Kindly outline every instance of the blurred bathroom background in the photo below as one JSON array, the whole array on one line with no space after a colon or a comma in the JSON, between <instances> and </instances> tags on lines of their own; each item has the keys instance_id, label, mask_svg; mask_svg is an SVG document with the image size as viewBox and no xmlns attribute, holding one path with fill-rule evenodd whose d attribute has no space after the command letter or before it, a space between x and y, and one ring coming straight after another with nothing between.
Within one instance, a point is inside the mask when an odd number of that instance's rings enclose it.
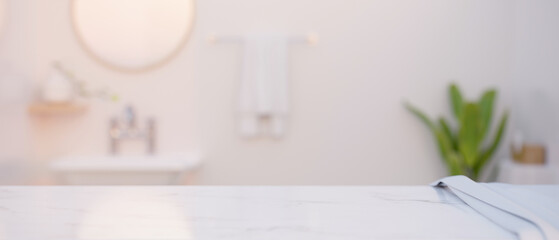
<instances>
[{"instance_id":1,"label":"blurred bathroom background","mask_svg":"<svg viewBox=\"0 0 559 240\"><path fill-rule=\"evenodd\" d=\"M510 117L501 143L490 164L486 179L517 183L558 183L559 140L559 0L429 0L425 1L355 0L115 0L1 0L0 5L0 185L111 184L100 180L115 176L114 184L141 184L160 183L214 185L409 185L426 184L447 174L432 133L403 106L409 101L432 117L452 116L447 89L450 83L458 84L466 98L477 99L486 88L498 90L492 126L497 126L498 117L508 109ZM247 36L283 33L289 41L283 50L285 80L281 96L289 108L281 110L281 129L275 134L254 134L240 129L239 99L247 72ZM511 163L513 144L535 146L539 163ZM261 125L274 125L275 117L263 116ZM117 179L128 174L130 179Z\"/></svg>"}]
</instances>

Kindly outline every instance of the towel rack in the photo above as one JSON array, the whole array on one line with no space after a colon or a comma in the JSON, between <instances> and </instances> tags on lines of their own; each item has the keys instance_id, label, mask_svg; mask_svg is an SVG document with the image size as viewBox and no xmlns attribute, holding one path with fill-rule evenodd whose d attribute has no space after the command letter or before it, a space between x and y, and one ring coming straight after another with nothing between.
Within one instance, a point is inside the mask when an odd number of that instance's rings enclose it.
<instances>
[{"instance_id":1,"label":"towel rack","mask_svg":"<svg viewBox=\"0 0 559 240\"><path fill-rule=\"evenodd\" d=\"M214 44L215 44L219 42L227 42L238 43L243 41L243 37L242 36L234 35L222 35L210 34L207 39L209 43ZM313 46L311 45L316 45L318 42L318 35L315 33L309 33L305 35L297 35L291 36L289 37L289 41L293 43L303 43Z\"/></svg>"}]
</instances>

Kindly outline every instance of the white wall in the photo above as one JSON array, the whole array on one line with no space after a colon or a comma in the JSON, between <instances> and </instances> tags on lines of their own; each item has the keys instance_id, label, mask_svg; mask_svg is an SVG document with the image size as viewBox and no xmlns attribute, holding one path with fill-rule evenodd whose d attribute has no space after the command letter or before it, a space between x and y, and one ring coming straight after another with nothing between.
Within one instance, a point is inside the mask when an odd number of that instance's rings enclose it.
<instances>
[{"instance_id":1,"label":"white wall","mask_svg":"<svg viewBox=\"0 0 559 240\"><path fill-rule=\"evenodd\" d=\"M28 167L33 149L31 142L30 121L27 115L26 108L29 97L30 80L34 78L34 61L36 49L33 39L36 39L34 12L35 9L31 1L4 1L1 5L2 15L0 31L0 179L4 184L8 183L22 182L25 177L16 170L24 167ZM32 167L30 172L34 172Z\"/></svg>"},{"instance_id":2,"label":"white wall","mask_svg":"<svg viewBox=\"0 0 559 240\"><path fill-rule=\"evenodd\" d=\"M456 81L462 86L468 97L477 98L481 91L489 87L498 87L500 106L511 103L510 83L513 49L514 1L456 1L322 0L201 0L197 1L197 20L193 35L185 48L171 63L159 69L141 75L119 73L105 68L94 61L80 48L73 34L69 20L68 0L13 0L9 2L26 2L34 12L36 39L24 39L9 46L36 46L35 54L28 56L31 68L22 68L38 85L46 78L50 62L58 60L94 86L109 86L120 94L125 102L134 102L141 114L151 114L157 117L160 131L159 148L161 152L180 151L201 151L207 157L198 183L205 184L425 184L445 174L430 133L416 119L403 109L402 102L407 99L433 116L449 115L446 88L450 81ZM234 102L239 79L241 48L233 44L211 45L205 41L209 33L232 34L271 30L299 34L313 31L319 33L320 41L316 47L291 46L291 96L293 105L288 135L282 140L244 140L237 135ZM107 150L107 126L109 116L120 110L120 105L93 100L90 110L83 116L53 118L32 118L33 160L44 162L65 154L105 154ZM13 14L27 14L21 8Z\"/></svg>"},{"instance_id":3,"label":"white wall","mask_svg":"<svg viewBox=\"0 0 559 240\"><path fill-rule=\"evenodd\" d=\"M515 17L514 79L514 110L516 123L514 128L525 136L525 140L534 143L547 144L559 142L559 97L558 93L559 87L559 2L552 0L538 0L532 1L520 0L516 2Z\"/></svg>"},{"instance_id":4,"label":"white wall","mask_svg":"<svg viewBox=\"0 0 559 240\"><path fill-rule=\"evenodd\" d=\"M196 40L193 52L196 56L196 81L200 84L203 148L209 157L204 181L210 183L272 184L424 184L444 174L433 140L423 125L402 108L402 100L408 99L434 116L447 112L446 86L452 80L458 81L471 98L487 87L500 87L503 102L509 98L505 85L509 78L512 5L505 1L322 1L278 1L200 1ZM320 44L316 47L292 46L292 97L294 104L290 133L284 141L243 141L234 133L235 123L232 110L239 73L240 48L232 45L212 46L198 41L211 32L234 34L268 29L299 33L311 30L320 34Z\"/></svg>"}]
</instances>

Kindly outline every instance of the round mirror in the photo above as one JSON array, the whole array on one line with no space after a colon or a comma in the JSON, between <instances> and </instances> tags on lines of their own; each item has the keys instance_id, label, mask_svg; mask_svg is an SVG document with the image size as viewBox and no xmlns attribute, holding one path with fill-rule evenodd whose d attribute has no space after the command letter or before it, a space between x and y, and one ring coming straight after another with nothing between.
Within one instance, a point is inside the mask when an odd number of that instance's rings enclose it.
<instances>
[{"instance_id":1,"label":"round mirror","mask_svg":"<svg viewBox=\"0 0 559 240\"><path fill-rule=\"evenodd\" d=\"M80 43L90 55L105 65L115 69L126 71L138 71L147 70L161 65L176 55L187 40L193 26L194 16L194 0L72 0L71 11L73 26Z\"/></svg>"}]
</instances>

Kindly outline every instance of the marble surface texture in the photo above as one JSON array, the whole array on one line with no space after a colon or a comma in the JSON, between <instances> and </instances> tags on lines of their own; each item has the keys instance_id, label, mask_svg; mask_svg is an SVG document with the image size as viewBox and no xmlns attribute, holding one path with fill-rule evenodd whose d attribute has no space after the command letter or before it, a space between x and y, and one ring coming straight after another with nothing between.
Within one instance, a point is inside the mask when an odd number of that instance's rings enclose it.
<instances>
[{"instance_id":1,"label":"marble surface texture","mask_svg":"<svg viewBox=\"0 0 559 240\"><path fill-rule=\"evenodd\" d=\"M124 240L155 239L246 240L258 239L267 240L282 239L313 240L410 239L515 239L515 236L503 230L477 213L453 195L444 190L425 186L406 187L358 186L314 187L286 187L272 186L250 187L221 187L173 186L139 187L54 186L50 187L0 187L0 239L39 239L43 240L58 239L119 239ZM553 194L549 196L559 201L559 186L531 186L536 190Z\"/></svg>"}]
</instances>

